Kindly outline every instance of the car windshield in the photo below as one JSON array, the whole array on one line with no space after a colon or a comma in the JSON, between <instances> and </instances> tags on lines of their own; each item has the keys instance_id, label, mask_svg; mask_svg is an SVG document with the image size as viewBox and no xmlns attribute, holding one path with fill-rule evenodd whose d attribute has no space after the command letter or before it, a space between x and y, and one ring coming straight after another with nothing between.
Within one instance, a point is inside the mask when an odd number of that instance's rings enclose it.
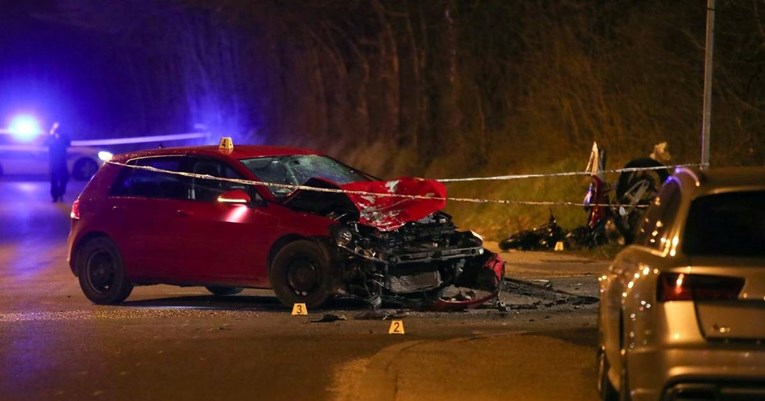
<instances>
[{"instance_id":1,"label":"car windshield","mask_svg":"<svg viewBox=\"0 0 765 401\"><path fill-rule=\"evenodd\" d=\"M717 194L698 198L692 203L688 217L683 242L684 252L691 255L761 257L765 256L765 203L765 191L752 191Z\"/></svg>"},{"instance_id":2,"label":"car windshield","mask_svg":"<svg viewBox=\"0 0 765 401\"><path fill-rule=\"evenodd\" d=\"M317 155L291 155L287 156L261 157L241 160L241 162L261 180L265 182L281 184L298 185L303 184L311 178L318 178L330 181L337 184L342 184L360 181L370 181L371 177L359 171L345 165L329 157ZM292 192L292 188L267 187L276 197L283 197Z\"/></svg>"}]
</instances>

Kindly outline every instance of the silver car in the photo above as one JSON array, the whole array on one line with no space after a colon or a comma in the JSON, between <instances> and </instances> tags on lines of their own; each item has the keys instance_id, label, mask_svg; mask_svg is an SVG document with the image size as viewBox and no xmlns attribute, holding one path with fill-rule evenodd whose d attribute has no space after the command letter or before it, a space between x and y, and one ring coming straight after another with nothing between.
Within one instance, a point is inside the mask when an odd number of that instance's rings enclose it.
<instances>
[{"instance_id":1,"label":"silver car","mask_svg":"<svg viewBox=\"0 0 765 401\"><path fill-rule=\"evenodd\" d=\"M643 218L634 243L618 254L607 273L600 278L599 342L598 355L598 387L603 400L663 401L680 400L765 400L765 168L704 169L678 169L665 183Z\"/></svg>"},{"instance_id":2,"label":"silver car","mask_svg":"<svg viewBox=\"0 0 765 401\"><path fill-rule=\"evenodd\" d=\"M10 134L0 134L0 175L49 175L49 162L48 147L43 143L44 137L28 142L20 142ZM77 180L89 180L103 162L111 157L112 154L101 149L84 146L70 146L67 150L67 166L72 177Z\"/></svg>"}]
</instances>

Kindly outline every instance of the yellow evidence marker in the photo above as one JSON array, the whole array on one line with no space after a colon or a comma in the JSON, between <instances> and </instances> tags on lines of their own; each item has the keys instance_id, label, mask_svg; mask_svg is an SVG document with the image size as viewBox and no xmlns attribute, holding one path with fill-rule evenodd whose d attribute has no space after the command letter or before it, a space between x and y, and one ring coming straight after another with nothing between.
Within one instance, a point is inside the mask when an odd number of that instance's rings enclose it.
<instances>
[{"instance_id":1,"label":"yellow evidence marker","mask_svg":"<svg viewBox=\"0 0 765 401\"><path fill-rule=\"evenodd\" d=\"M389 329L388 334L405 334L404 325L402 320L392 320Z\"/></svg>"},{"instance_id":2,"label":"yellow evidence marker","mask_svg":"<svg viewBox=\"0 0 765 401\"><path fill-rule=\"evenodd\" d=\"M307 307L306 307L305 303L296 303L294 304L293 305L292 314L293 316L304 315L308 315Z\"/></svg>"},{"instance_id":3,"label":"yellow evidence marker","mask_svg":"<svg viewBox=\"0 0 765 401\"><path fill-rule=\"evenodd\" d=\"M561 241L557 241L554 247L554 250L557 251L563 251L564 249L564 243Z\"/></svg>"}]
</instances>

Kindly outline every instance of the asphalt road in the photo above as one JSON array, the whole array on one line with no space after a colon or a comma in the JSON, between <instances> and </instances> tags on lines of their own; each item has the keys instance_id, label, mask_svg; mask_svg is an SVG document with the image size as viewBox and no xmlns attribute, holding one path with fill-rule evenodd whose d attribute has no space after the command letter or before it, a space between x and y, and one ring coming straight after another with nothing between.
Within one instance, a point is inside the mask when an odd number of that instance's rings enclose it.
<instances>
[{"instance_id":1,"label":"asphalt road","mask_svg":"<svg viewBox=\"0 0 765 401\"><path fill-rule=\"evenodd\" d=\"M165 286L137 287L124 305L99 307L86 300L65 262L69 205L83 184L71 182L65 204L50 204L47 182L0 178L0 401L31 400L395 400L595 400L595 312L596 278L606 266L562 253L505 253L509 277L517 279L501 297L508 307L449 313L385 309L371 314L364 304L339 300L330 309L312 312L307 316L293 316L268 291L248 290L239 296L213 297L203 289ZM404 334L388 334L392 319L403 321Z\"/></svg>"}]
</instances>

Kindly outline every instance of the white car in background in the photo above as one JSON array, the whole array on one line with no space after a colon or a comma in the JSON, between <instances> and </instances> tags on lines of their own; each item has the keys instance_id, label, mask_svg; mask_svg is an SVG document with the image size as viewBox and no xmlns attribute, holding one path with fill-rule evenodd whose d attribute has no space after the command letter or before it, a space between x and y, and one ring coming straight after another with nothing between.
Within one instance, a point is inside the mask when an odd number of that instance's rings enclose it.
<instances>
[{"instance_id":1,"label":"white car in background","mask_svg":"<svg viewBox=\"0 0 765 401\"><path fill-rule=\"evenodd\" d=\"M48 148L45 144L42 136L31 141L20 141L11 134L0 134L0 176L7 175L49 175L49 161ZM67 164L71 177L76 180L89 180L98 169L103 162L111 158L111 153L98 148L83 146L70 146L67 151Z\"/></svg>"}]
</instances>

